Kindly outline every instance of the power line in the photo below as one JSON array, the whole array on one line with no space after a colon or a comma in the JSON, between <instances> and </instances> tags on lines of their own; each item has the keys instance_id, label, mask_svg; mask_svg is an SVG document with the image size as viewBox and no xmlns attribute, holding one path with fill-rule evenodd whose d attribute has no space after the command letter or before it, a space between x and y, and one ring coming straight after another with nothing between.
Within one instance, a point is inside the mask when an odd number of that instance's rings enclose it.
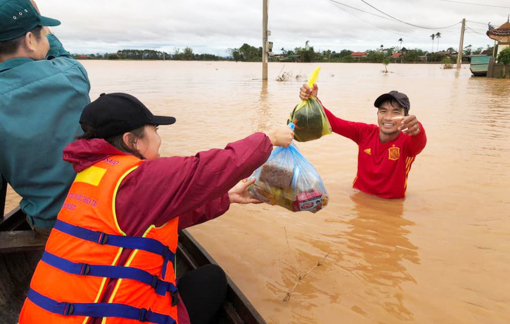
<instances>
[{"instance_id":1,"label":"power line","mask_svg":"<svg viewBox=\"0 0 510 324\"><path fill-rule=\"evenodd\" d=\"M489 7L504 8L510 9L510 7L503 6L491 5L485 4L473 3L460 1L446 0L438 0L440 1L449 2L465 4L481 6Z\"/></svg>"},{"instance_id":2,"label":"power line","mask_svg":"<svg viewBox=\"0 0 510 324\"><path fill-rule=\"evenodd\" d=\"M361 1L374 9L391 18L402 23L419 28L426 29L435 29L433 30L441 29L445 29L450 28L457 25L461 23L462 22L459 22L450 26L444 27L427 27L416 25L403 21L388 14L378 9L367 2L363 0L361 0Z\"/></svg>"},{"instance_id":3,"label":"power line","mask_svg":"<svg viewBox=\"0 0 510 324\"><path fill-rule=\"evenodd\" d=\"M328 0L331 2L337 5L337 6L340 5L365 13L381 18L385 19L390 20L389 18L379 15L373 13L357 8L351 6L334 0ZM343 10L346 12L348 11ZM359 18L356 16L355 16L355 17Z\"/></svg>"},{"instance_id":4,"label":"power line","mask_svg":"<svg viewBox=\"0 0 510 324\"><path fill-rule=\"evenodd\" d=\"M474 33L481 35L486 36L486 34L478 32L468 27L466 27L466 30L469 30L473 32Z\"/></svg>"},{"instance_id":5,"label":"power line","mask_svg":"<svg viewBox=\"0 0 510 324\"><path fill-rule=\"evenodd\" d=\"M479 24L486 25L489 23L474 22L476 21L465 20L468 22L476 23Z\"/></svg>"},{"instance_id":6,"label":"power line","mask_svg":"<svg viewBox=\"0 0 510 324\"><path fill-rule=\"evenodd\" d=\"M415 37L407 35L408 34L398 33L396 32L376 25L371 22L364 19L340 7L340 5L343 6L372 15L373 15L377 17L385 19L390 20L389 18L365 11L345 4L339 2L334 0L329 0L329 1L340 9L349 14L365 22L378 28L394 34L400 36L404 35L409 38L422 39L422 38Z\"/></svg>"}]
</instances>

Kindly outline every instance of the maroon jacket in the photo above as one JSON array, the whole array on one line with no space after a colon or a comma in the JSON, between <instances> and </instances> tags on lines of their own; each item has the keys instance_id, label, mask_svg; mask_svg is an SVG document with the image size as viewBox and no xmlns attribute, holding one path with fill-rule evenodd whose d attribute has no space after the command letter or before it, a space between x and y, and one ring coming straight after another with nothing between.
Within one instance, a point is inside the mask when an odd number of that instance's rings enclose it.
<instances>
[{"instance_id":1,"label":"maroon jacket","mask_svg":"<svg viewBox=\"0 0 510 324\"><path fill-rule=\"evenodd\" d=\"M228 191L241 180L251 175L253 171L267 160L272 150L271 140L264 133L256 133L242 140L229 144L223 149L214 149L198 153L192 157L164 157L151 161L145 161L122 181L117 194L116 203L117 216L120 228L129 236L141 236L151 224L160 226L179 215L179 229L202 223L215 218L225 213L229 207ZM64 151L64 160L71 163L75 171L79 172L101 160L114 155L124 154L101 138L91 140L78 140L68 145ZM182 302L178 305L180 324L190 323L187 313ZM116 280L111 279L102 301L107 301ZM124 264L131 251L123 251L118 265Z\"/></svg>"}]
</instances>

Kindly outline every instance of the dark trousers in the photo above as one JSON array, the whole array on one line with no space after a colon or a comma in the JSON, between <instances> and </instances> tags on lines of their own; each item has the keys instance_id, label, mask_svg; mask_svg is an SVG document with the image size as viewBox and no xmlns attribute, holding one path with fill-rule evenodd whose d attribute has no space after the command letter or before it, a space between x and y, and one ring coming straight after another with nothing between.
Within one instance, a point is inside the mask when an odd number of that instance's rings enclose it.
<instances>
[{"instance_id":1,"label":"dark trousers","mask_svg":"<svg viewBox=\"0 0 510 324\"><path fill-rule=\"evenodd\" d=\"M208 324L215 323L217 314L226 297L227 289L227 281L225 272L218 265L209 264L185 274L179 281L177 286L182 299L190 317L191 324Z\"/></svg>"}]
</instances>

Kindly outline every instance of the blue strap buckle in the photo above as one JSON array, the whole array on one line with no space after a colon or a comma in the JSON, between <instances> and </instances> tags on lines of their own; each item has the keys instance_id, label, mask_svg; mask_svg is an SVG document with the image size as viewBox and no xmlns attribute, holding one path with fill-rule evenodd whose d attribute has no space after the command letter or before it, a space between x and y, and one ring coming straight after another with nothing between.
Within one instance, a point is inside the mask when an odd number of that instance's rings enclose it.
<instances>
[{"instance_id":1,"label":"blue strap buckle","mask_svg":"<svg viewBox=\"0 0 510 324\"><path fill-rule=\"evenodd\" d=\"M91 269L90 265L88 264L83 263L82 265L81 263L81 266L79 274L82 275L88 275L90 273Z\"/></svg>"},{"instance_id":2,"label":"blue strap buckle","mask_svg":"<svg viewBox=\"0 0 510 324\"><path fill-rule=\"evenodd\" d=\"M63 315L65 316L69 316L73 314L74 312L74 305L70 303L66 303L63 311Z\"/></svg>"},{"instance_id":3,"label":"blue strap buckle","mask_svg":"<svg viewBox=\"0 0 510 324\"><path fill-rule=\"evenodd\" d=\"M160 280L159 279L157 275L154 275L152 279L151 286L156 292L158 294L162 296L164 296L166 293L168 286L163 284L166 283Z\"/></svg>"},{"instance_id":4,"label":"blue strap buckle","mask_svg":"<svg viewBox=\"0 0 510 324\"><path fill-rule=\"evenodd\" d=\"M142 322L146 322L147 318L146 318L148 310L144 308L141 308L140 311L139 315L138 320Z\"/></svg>"},{"instance_id":5,"label":"blue strap buckle","mask_svg":"<svg viewBox=\"0 0 510 324\"><path fill-rule=\"evenodd\" d=\"M104 233L101 232L98 239L97 243L103 245L107 243L108 241L108 234Z\"/></svg>"}]
</instances>

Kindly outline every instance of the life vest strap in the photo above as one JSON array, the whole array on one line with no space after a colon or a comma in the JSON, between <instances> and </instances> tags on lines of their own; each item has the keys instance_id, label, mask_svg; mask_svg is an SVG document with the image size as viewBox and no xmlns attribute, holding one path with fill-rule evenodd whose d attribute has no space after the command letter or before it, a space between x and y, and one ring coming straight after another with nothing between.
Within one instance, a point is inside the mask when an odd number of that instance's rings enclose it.
<instances>
[{"instance_id":1,"label":"life vest strap","mask_svg":"<svg viewBox=\"0 0 510 324\"><path fill-rule=\"evenodd\" d=\"M91 230L70 224L57 219L54 228L69 235L92 242L103 245L107 245L130 249L135 249L142 250L160 255L164 258L162 273L163 280L165 275L168 261L175 263L175 255L167 246L156 240L150 238L113 235L97 231Z\"/></svg>"},{"instance_id":2,"label":"life vest strap","mask_svg":"<svg viewBox=\"0 0 510 324\"><path fill-rule=\"evenodd\" d=\"M153 275L145 270L130 267L118 266L94 265L83 263L76 263L57 256L49 252L45 251L41 260L46 263L54 267L71 274L92 276L97 277L105 277L119 279L130 279L139 281L148 285L155 289L156 293L162 296L165 296L167 291L172 294L172 299L174 299L174 294L177 294L177 287L170 282L160 280L157 275Z\"/></svg>"},{"instance_id":3,"label":"life vest strap","mask_svg":"<svg viewBox=\"0 0 510 324\"><path fill-rule=\"evenodd\" d=\"M60 302L44 296L32 289L30 289L28 293L28 299L38 306L49 312L65 316L74 316L105 317L116 317L137 320L141 322L148 322L160 324L174 324L177 322L170 316L154 312L153 312L144 308L137 308L132 306L121 304L97 303L72 303Z\"/></svg>"}]
</instances>

